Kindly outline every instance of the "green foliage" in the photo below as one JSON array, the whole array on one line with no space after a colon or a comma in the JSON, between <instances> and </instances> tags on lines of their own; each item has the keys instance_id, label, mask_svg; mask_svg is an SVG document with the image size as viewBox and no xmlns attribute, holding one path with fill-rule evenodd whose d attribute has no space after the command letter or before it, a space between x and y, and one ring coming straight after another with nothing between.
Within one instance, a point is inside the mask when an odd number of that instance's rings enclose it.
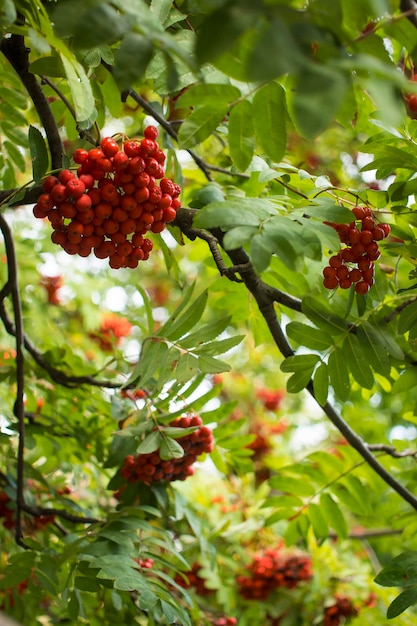
<instances>
[{"instance_id":1,"label":"green foliage","mask_svg":"<svg viewBox=\"0 0 417 626\"><path fill-rule=\"evenodd\" d=\"M412 626L416 615L415 427L417 423L416 176L417 169L415 83L417 28L396 2L228 0L87 0L6 0L1 7L0 159L3 250L0 266L0 399L0 609L25 624L68 623L209 626L235 615L239 625L319 626L342 597L354 607L346 622L359 626L394 619L403 626ZM157 124L167 177L181 185L182 208L163 234L150 234L156 250L135 269L110 270L98 258L64 254L50 239L52 218L35 221L30 206L37 193L62 147L51 144L52 129L62 139L64 165L75 170L73 150L95 146L112 134L120 144L141 135L149 123ZM382 257L375 259L374 282L366 296L355 288L327 290L323 284L323 268L346 247L333 225L352 225L354 207L368 207L377 225L390 224L390 236L377 240ZM313 574L250 596L243 592L242 581L271 549L283 560L305 554ZM192 457L194 476L170 481L170 469L187 459L200 431L213 434L213 451ZM138 480L126 471L128 459L148 467L149 479ZM110 312L125 329L120 337L103 325ZM160 465L166 478L150 480Z\"/></svg>"}]
</instances>

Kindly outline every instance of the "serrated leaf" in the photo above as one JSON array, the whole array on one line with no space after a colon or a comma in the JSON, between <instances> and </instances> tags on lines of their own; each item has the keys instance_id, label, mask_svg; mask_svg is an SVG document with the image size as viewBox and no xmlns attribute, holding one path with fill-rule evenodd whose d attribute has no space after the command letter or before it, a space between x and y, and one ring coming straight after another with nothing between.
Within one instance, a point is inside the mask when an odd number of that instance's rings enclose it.
<instances>
[{"instance_id":1,"label":"serrated leaf","mask_svg":"<svg viewBox=\"0 0 417 626\"><path fill-rule=\"evenodd\" d=\"M83 68L72 54L67 56L61 53L61 59L64 67L71 93L76 114L76 118L78 122L87 121L93 115L95 102L90 82Z\"/></svg>"},{"instance_id":2,"label":"serrated leaf","mask_svg":"<svg viewBox=\"0 0 417 626\"><path fill-rule=\"evenodd\" d=\"M278 162L284 157L286 146L286 115L285 92L282 86L275 82L271 82L258 90L255 94L253 100L253 118L256 136L261 147L268 156L276 162Z\"/></svg>"},{"instance_id":3,"label":"serrated leaf","mask_svg":"<svg viewBox=\"0 0 417 626\"><path fill-rule=\"evenodd\" d=\"M216 359L207 354L200 354L198 358L198 365L201 371L207 374L212 374L225 372L230 370L230 365L219 359Z\"/></svg>"},{"instance_id":4,"label":"serrated leaf","mask_svg":"<svg viewBox=\"0 0 417 626\"><path fill-rule=\"evenodd\" d=\"M286 390L290 393L298 393L307 387L311 380L312 370L302 370L294 373L287 381L286 386Z\"/></svg>"},{"instance_id":5,"label":"serrated leaf","mask_svg":"<svg viewBox=\"0 0 417 626\"><path fill-rule=\"evenodd\" d=\"M179 339L194 327L200 319L206 307L208 296L208 291L206 288L200 295L182 314L177 317L171 317L168 323L159 329L158 334L164 336L171 341L176 341Z\"/></svg>"},{"instance_id":6,"label":"serrated leaf","mask_svg":"<svg viewBox=\"0 0 417 626\"><path fill-rule=\"evenodd\" d=\"M200 346L218 337L223 332L224 332L231 322L231 317L227 316L206 325L199 329L199 330L189 334L181 340L181 347L185 349L191 349L197 346Z\"/></svg>"},{"instance_id":7,"label":"serrated leaf","mask_svg":"<svg viewBox=\"0 0 417 626\"><path fill-rule=\"evenodd\" d=\"M319 303L317 299L311 296L306 296L302 302L302 311L310 321L311 321L318 327L331 335L335 339L339 335L347 331L348 325L346 321L342 318L340 318L331 313L322 303Z\"/></svg>"},{"instance_id":8,"label":"serrated leaf","mask_svg":"<svg viewBox=\"0 0 417 626\"><path fill-rule=\"evenodd\" d=\"M150 38L135 32L132 32L125 35L121 43L120 47L116 50L114 59L113 76L121 91L128 89L142 78L152 58L154 51L153 41Z\"/></svg>"},{"instance_id":9,"label":"serrated leaf","mask_svg":"<svg viewBox=\"0 0 417 626\"><path fill-rule=\"evenodd\" d=\"M315 495L315 489L313 485L301 478L294 478L289 476L284 473L282 473L272 477L269 481L270 486L274 489L292 495L309 497Z\"/></svg>"},{"instance_id":10,"label":"serrated leaf","mask_svg":"<svg viewBox=\"0 0 417 626\"><path fill-rule=\"evenodd\" d=\"M229 117L228 134L230 154L233 161L239 170L245 171L251 162L254 151L255 143L254 134L252 104L247 100L243 100L232 108Z\"/></svg>"},{"instance_id":11,"label":"serrated leaf","mask_svg":"<svg viewBox=\"0 0 417 626\"><path fill-rule=\"evenodd\" d=\"M166 460L182 458L184 455L184 450L180 443L179 443L173 438L169 437L164 434L162 442L159 451L160 456L162 460Z\"/></svg>"},{"instance_id":12,"label":"serrated leaf","mask_svg":"<svg viewBox=\"0 0 417 626\"><path fill-rule=\"evenodd\" d=\"M258 227L262 221L267 219L271 216L276 214L276 208L272 202L263 198L247 198L243 197L238 199L231 198L223 202L214 202L207 205L195 216L193 223L194 226L200 228L207 228L218 227L227 229L231 227L244 226L249 226Z\"/></svg>"},{"instance_id":13,"label":"serrated leaf","mask_svg":"<svg viewBox=\"0 0 417 626\"><path fill-rule=\"evenodd\" d=\"M315 397L320 406L324 406L327 401L329 385L329 376L327 363L322 362L316 369L314 373L313 380L313 389Z\"/></svg>"},{"instance_id":14,"label":"serrated leaf","mask_svg":"<svg viewBox=\"0 0 417 626\"><path fill-rule=\"evenodd\" d=\"M388 377L390 372L390 364L386 349L377 331L369 324L365 322L357 328L357 337L366 353L368 358L368 362L375 371L384 376Z\"/></svg>"},{"instance_id":15,"label":"serrated leaf","mask_svg":"<svg viewBox=\"0 0 417 626\"><path fill-rule=\"evenodd\" d=\"M198 363L198 359L191 353L187 352L179 357L177 365L175 369L175 375L178 382L183 383L188 381L196 375L199 371Z\"/></svg>"},{"instance_id":16,"label":"serrated leaf","mask_svg":"<svg viewBox=\"0 0 417 626\"><path fill-rule=\"evenodd\" d=\"M222 102L226 105L233 102L241 97L241 93L239 89L232 85L224 83L217 84L213 83L195 83L197 84L190 85L181 95L176 102L176 107L182 108L186 107L205 106L211 105L215 102Z\"/></svg>"},{"instance_id":17,"label":"serrated leaf","mask_svg":"<svg viewBox=\"0 0 417 626\"><path fill-rule=\"evenodd\" d=\"M417 588L416 587L404 590L399 596L397 596L389 606L387 610L387 618L392 619L396 617L402 613L408 608L413 605L417 604Z\"/></svg>"},{"instance_id":18,"label":"serrated leaf","mask_svg":"<svg viewBox=\"0 0 417 626\"><path fill-rule=\"evenodd\" d=\"M357 337L351 333L348 333L343 343L343 349L348 367L353 377L361 387L368 389L372 389L375 381L372 371L367 361L365 352L363 351L362 346Z\"/></svg>"},{"instance_id":19,"label":"serrated leaf","mask_svg":"<svg viewBox=\"0 0 417 626\"><path fill-rule=\"evenodd\" d=\"M318 540L323 540L327 538L329 530L328 524L320 506L314 503L310 503L307 510L307 514L312 526L314 534Z\"/></svg>"},{"instance_id":20,"label":"serrated leaf","mask_svg":"<svg viewBox=\"0 0 417 626\"><path fill-rule=\"evenodd\" d=\"M226 233L223 239L223 245L226 250L231 250L239 248L243 246L247 243L251 241L258 231L257 227L249 226L240 226L233 228Z\"/></svg>"},{"instance_id":21,"label":"serrated leaf","mask_svg":"<svg viewBox=\"0 0 417 626\"><path fill-rule=\"evenodd\" d=\"M341 105L349 87L349 82L346 75L339 69L316 63L310 63L299 75L295 88L293 100L293 111L295 123L302 135L308 139L312 139L325 130L334 119Z\"/></svg>"},{"instance_id":22,"label":"serrated leaf","mask_svg":"<svg viewBox=\"0 0 417 626\"><path fill-rule=\"evenodd\" d=\"M306 324L294 321L296 322L291 322L286 326L286 330L288 337L300 345L304 346L313 350L318 350L322 351L333 345L333 338L317 328L315 328Z\"/></svg>"},{"instance_id":23,"label":"serrated leaf","mask_svg":"<svg viewBox=\"0 0 417 626\"><path fill-rule=\"evenodd\" d=\"M167 344L163 341L153 341L148 341L143 345L139 360L125 386L128 387L135 384L139 387L144 387L148 381L152 379L159 367L166 362L169 351Z\"/></svg>"},{"instance_id":24,"label":"serrated leaf","mask_svg":"<svg viewBox=\"0 0 417 626\"><path fill-rule=\"evenodd\" d=\"M178 135L178 140L182 148L192 148L206 139L213 134L228 111L228 103L220 103L218 104L211 104L196 108L185 120L181 125Z\"/></svg>"},{"instance_id":25,"label":"serrated leaf","mask_svg":"<svg viewBox=\"0 0 417 626\"><path fill-rule=\"evenodd\" d=\"M145 438L140 444L136 450L137 454L146 454L151 453L158 449L161 445L163 440L161 433L157 430L155 430L145 437Z\"/></svg>"},{"instance_id":26,"label":"serrated leaf","mask_svg":"<svg viewBox=\"0 0 417 626\"><path fill-rule=\"evenodd\" d=\"M331 495L327 493L323 493L320 497L320 504L322 512L331 528L333 528L337 535L342 538L346 538L348 535L348 527L345 519L339 507Z\"/></svg>"},{"instance_id":27,"label":"serrated leaf","mask_svg":"<svg viewBox=\"0 0 417 626\"><path fill-rule=\"evenodd\" d=\"M413 367L404 371L399 377L392 385L392 394L408 391L416 386L417 386L417 368Z\"/></svg>"},{"instance_id":28,"label":"serrated leaf","mask_svg":"<svg viewBox=\"0 0 417 626\"><path fill-rule=\"evenodd\" d=\"M288 357L282 362L280 367L281 371L286 372L290 372L307 371L312 372L315 366L320 359L319 355L311 354L305 354L301 355L296 355Z\"/></svg>"},{"instance_id":29,"label":"serrated leaf","mask_svg":"<svg viewBox=\"0 0 417 626\"><path fill-rule=\"evenodd\" d=\"M260 273L267 269L271 260L272 255L272 251L270 242L264 237L258 233L252 237L250 244L250 255L251 261L256 271Z\"/></svg>"},{"instance_id":30,"label":"serrated leaf","mask_svg":"<svg viewBox=\"0 0 417 626\"><path fill-rule=\"evenodd\" d=\"M328 361L328 367L330 382L338 399L342 401L347 400L350 394L350 386L349 373L346 364L344 353L340 348L336 348L330 353Z\"/></svg>"},{"instance_id":31,"label":"serrated leaf","mask_svg":"<svg viewBox=\"0 0 417 626\"><path fill-rule=\"evenodd\" d=\"M30 154L32 161L32 177L35 182L39 182L46 172L48 168L49 159L45 141L41 133L38 129L31 125L29 128L29 135L28 133Z\"/></svg>"},{"instance_id":32,"label":"serrated leaf","mask_svg":"<svg viewBox=\"0 0 417 626\"><path fill-rule=\"evenodd\" d=\"M337 204L330 200L326 200L319 203L301 207L292 212L292 215L300 216L309 216L318 220L333 222L342 224L343 223L349 223L353 221L354 217L351 210L343 206Z\"/></svg>"}]
</instances>

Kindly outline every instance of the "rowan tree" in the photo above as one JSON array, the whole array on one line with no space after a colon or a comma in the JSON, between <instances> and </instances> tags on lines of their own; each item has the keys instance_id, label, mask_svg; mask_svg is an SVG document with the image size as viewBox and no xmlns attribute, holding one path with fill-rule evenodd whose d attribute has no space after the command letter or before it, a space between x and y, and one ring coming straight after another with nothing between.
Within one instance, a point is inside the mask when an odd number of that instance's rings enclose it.
<instances>
[{"instance_id":1,"label":"rowan tree","mask_svg":"<svg viewBox=\"0 0 417 626\"><path fill-rule=\"evenodd\" d=\"M144 624L293 626L384 623L414 624L417 599L416 509L417 337L416 261L417 11L414 2L390 0L215 0L4 0L1 7L0 186L2 249L0 268L0 395L0 609L24 624Z\"/></svg>"}]
</instances>

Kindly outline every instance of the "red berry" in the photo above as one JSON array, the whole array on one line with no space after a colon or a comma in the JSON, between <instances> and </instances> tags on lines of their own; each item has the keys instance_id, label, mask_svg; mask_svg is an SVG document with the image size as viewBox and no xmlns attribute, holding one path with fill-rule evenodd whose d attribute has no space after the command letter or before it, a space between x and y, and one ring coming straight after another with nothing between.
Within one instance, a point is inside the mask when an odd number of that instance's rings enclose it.
<instances>
[{"instance_id":1,"label":"red berry","mask_svg":"<svg viewBox=\"0 0 417 626\"><path fill-rule=\"evenodd\" d=\"M73 155L73 159L76 164L80 164L80 165L84 163L88 160L89 154L87 150L81 148L74 151Z\"/></svg>"},{"instance_id":2,"label":"red berry","mask_svg":"<svg viewBox=\"0 0 417 626\"><path fill-rule=\"evenodd\" d=\"M46 193L50 193L51 189L57 184L59 183L59 179L55 176L50 175L52 176L48 176L43 180L42 185L43 189Z\"/></svg>"},{"instance_id":3,"label":"red berry","mask_svg":"<svg viewBox=\"0 0 417 626\"><path fill-rule=\"evenodd\" d=\"M123 147L124 151L129 158L140 156L141 150L141 145L138 141L132 140L126 142Z\"/></svg>"},{"instance_id":4,"label":"red berry","mask_svg":"<svg viewBox=\"0 0 417 626\"><path fill-rule=\"evenodd\" d=\"M155 141L159 134L158 128L154 126L150 125L151 126L147 126L144 130L144 137Z\"/></svg>"},{"instance_id":5,"label":"red berry","mask_svg":"<svg viewBox=\"0 0 417 626\"><path fill-rule=\"evenodd\" d=\"M64 185L66 185L70 180L75 179L75 173L70 170L66 169L63 169L59 174L59 181Z\"/></svg>"},{"instance_id":6,"label":"red berry","mask_svg":"<svg viewBox=\"0 0 417 626\"><path fill-rule=\"evenodd\" d=\"M361 295L366 295L368 292L370 288L370 286L367 282L361 281L355 284L355 292Z\"/></svg>"},{"instance_id":7,"label":"red berry","mask_svg":"<svg viewBox=\"0 0 417 626\"><path fill-rule=\"evenodd\" d=\"M117 143L113 138L109 137L106 137L101 140L100 146L102 150L104 155L109 158L115 156L118 151L119 151L119 147Z\"/></svg>"},{"instance_id":8,"label":"red berry","mask_svg":"<svg viewBox=\"0 0 417 626\"><path fill-rule=\"evenodd\" d=\"M81 197L84 193L86 188L84 182L77 178L73 178L68 181L65 185L68 197L76 199Z\"/></svg>"},{"instance_id":9,"label":"red berry","mask_svg":"<svg viewBox=\"0 0 417 626\"><path fill-rule=\"evenodd\" d=\"M52 198L55 202L62 202L67 199L67 194L65 185L61 184L56 184L51 190L50 194Z\"/></svg>"}]
</instances>

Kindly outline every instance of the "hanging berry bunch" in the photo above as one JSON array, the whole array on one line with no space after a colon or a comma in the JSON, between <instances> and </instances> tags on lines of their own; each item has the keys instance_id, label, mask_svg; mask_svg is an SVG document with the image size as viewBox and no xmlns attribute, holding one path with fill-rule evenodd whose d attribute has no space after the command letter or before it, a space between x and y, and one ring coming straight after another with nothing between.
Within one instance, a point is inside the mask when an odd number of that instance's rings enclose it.
<instances>
[{"instance_id":1,"label":"hanging berry bunch","mask_svg":"<svg viewBox=\"0 0 417 626\"><path fill-rule=\"evenodd\" d=\"M153 247L152 241L144 236L148 231L159 233L163 231L166 224L173 221L180 206L180 186L164 176L165 155L157 143L158 129L152 125L144 128L144 139L126 141L121 149L112 137L104 137L99 147L88 150L78 149L73 153L73 160L79 166L76 172L66 169L61 171L58 176L47 176L43 182L43 191L33 209L34 216L38 218L48 218L53 228L51 239L68 253L87 257L92 252L99 259L109 258L109 265L113 268L136 268L140 260L147 260Z\"/></svg>"},{"instance_id":2,"label":"hanging berry bunch","mask_svg":"<svg viewBox=\"0 0 417 626\"><path fill-rule=\"evenodd\" d=\"M323 269L323 284L328 289L334 289L338 287L348 290L354 283L356 293L365 295L374 283L374 261L380 257L378 242L388 236L390 232L390 224L382 223L376 224L369 207L357 206L352 211L355 218L350 224L339 224L331 222L325 222L337 231L341 242L347 246L329 259L329 265Z\"/></svg>"},{"instance_id":3,"label":"hanging berry bunch","mask_svg":"<svg viewBox=\"0 0 417 626\"><path fill-rule=\"evenodd\" d=\"M303 555L283 555L279 549L270 548L263 553L255 556L252 562L246 567L248 575L240 575L237 579L240 589L240 593L244 598L249 599L265 600L271 592L281 587L289 589L295 588L300 582L311 579L312 575L311 559L307 556Z\"/></svg>"},{"instance_id":4,"label":"hanging berry bunch","mask_svg":"<svg viewBox=\"0 0 417 626\"><path fill-rule=\"evenodd\" d=\"M125 458L120 474L129 482L142 482L148 485L154 482L184 480L194 472L193 464L202 453L210 453L213 449L213 438L212 431L208 427L203 425L202 419L197 415L192 417L184 416L171 421L169 426L183 428L187 428L191 426L198 427L193 432L178 439L178 441L184 450L184 454L181 458L161 459L159 451L135 455L129 455Z\"/></svg>"}]
</instances>

